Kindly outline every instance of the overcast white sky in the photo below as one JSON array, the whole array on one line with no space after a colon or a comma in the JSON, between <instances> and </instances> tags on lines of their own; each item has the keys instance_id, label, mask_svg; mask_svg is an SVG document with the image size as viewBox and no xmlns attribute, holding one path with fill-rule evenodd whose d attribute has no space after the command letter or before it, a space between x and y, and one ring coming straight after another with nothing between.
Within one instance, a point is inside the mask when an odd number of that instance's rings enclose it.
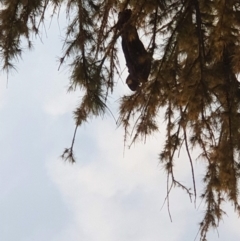
<instances>
[{"instance_id":1,"label":"overcast white sky","mask_svg":"<svg viewBox=\"0 0 240 241\"><path fill-rule=\"evenodd\" d=\"M66 68L58 70L57 56L61 56L61 38L65 31L60 32L56 21L53 21L47 37L43 35L43 43L35 40L35 51L24 53L23 58L17 65L18 72L10 73L7 86L7 77L1 72L0 91L0 210L0 241L130 241L184 241L194 240L198 230L198 224L201 220L204 208L203 203L198 210L189 200L188 196L180 190L173 190L170 196L171 213L173 220L172 224L169 218L166 205L161 209L166 193L166 176L158 160L158 154L161 150L164 134L163 130L148 141L146 145L140 143L132 146L131 150L126 149L123 156L123 130L117 127L111 115L107 115L104 119L94 119L80 128L78 132L75 148L77 163L73 165L62 161L59 157L65 147L69 147L74 129L74 123L72 117L72 112L81 99L81 93L67 93L68 75ZM210 233L209 240L214 241L234 241L240 238L240 222L232 211L232 207L226 206L228 213L218 230L219 234L215 231ZM179 164L176 168L178 177L183 183L191 185L190 169L184 155L179 160ZM118 79L118 89L109 101L109 105L117 118L117 100L122 96L129 93L127 86ZM195 164L196 170L202 170L201 163ZM202 173L197 173L198 184L202 177ZM200 196L202 187L198 185L198 193ZM197 200L198 207L201 200Z\"/></svg>"}]
</instances>

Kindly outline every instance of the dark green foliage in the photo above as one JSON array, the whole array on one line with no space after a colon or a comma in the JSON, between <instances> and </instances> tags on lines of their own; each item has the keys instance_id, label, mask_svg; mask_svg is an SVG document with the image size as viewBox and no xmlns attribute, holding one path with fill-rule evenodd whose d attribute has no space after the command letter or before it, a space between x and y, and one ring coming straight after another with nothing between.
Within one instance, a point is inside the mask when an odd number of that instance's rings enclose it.
<instances>
[{"instance_id":1,"label":"dark green foliage","mask_svg":"<svg viewBox=\"0 0 240 241\"><path fill-rule=\"evenodd\" d=\"M52 6L56 14L61 6L65 6L69 18L64 46L64 53L60 61L61 65L69 58L71 70L70 89L82 88L85 92L82 102L74 113L77 127L88 120L92 116L104 115L107 107L105 103L109 93L113 91L114 85L114 75L119 74L116 41L121 34L116 25L119 11L126 9L132 9L132 22L138 31L144 32L145 46L149 46L148 51L153 57L150 77L132 95L121 97L119 123L125 130L125 141L134 128L133 141L151 134L158 130L161 124L156 121L159 111L165 111L166 131L166 141L160 156L160 161L165 167L168 177L168 187L170 192L172 186L182 187L191 196L188 188L175 179L174 170L175 157L184 145L187 151L191 167L195 192L195 180L190 149L201 149L200 158L205 163L206 171L203 180L205 187L202 197L206 204L206 211L200 226L201 240L206 240L206 235L210 227L216 228L223 214L222 203L228 201L233 204L236 211L240 214L239 197L240 155L240 84L237 78L240 71L240 7L239 0L181 0L124 0L120 1L110 0L61 0L2 0L1 4L0 17L0 49L2 64L2 68L7 70L14 66L12 61L20 56L22 52L22 39L26 38L29 49L32 44L31 40L32 34L39 34L39 27L44 21L45 11L48 6ZM74 162L73 151L75 132L71 148L65 150L63 157ZM133 127L129 124L134 116L135 123Z\"/></svg>"}]
</instances>

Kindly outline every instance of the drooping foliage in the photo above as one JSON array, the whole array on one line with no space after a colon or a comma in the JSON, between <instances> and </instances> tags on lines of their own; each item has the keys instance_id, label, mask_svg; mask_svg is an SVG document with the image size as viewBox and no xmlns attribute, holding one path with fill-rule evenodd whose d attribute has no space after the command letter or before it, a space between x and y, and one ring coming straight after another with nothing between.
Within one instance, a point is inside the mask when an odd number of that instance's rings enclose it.
<instances>
[{"instance_id":1,"label":"drooping foliage","mask_svg":"<svg viewBox=\"0 0 240 241\"><path fill-rule=\"evenodd\" d=\"M32 45L32 37L39 34L40 25L44 23L47 10L51 9L56 16L59 12L60 7L66 7L67 19L66 38L64 44L64 52L59 64L69 63L71 69L70 88L74 90L79 87L86 92L75 112L76 128L91 117L104 114L107 108L106 103L109 94L115 87L114 77L120 74L118 64L118 52L116 42L123 32L117 28L118 13L127 9L132 9L131 25L143 33L148 52L152 58L151 71L148 81L144 83L131 95L122 97L120 104L119 124L123 126L127 139L130 128L134 128L133 142L141 137L145 137L157 131L161 123L156 122L159 111L165 111L166 130L165 145L159 156L160 161L165 167L168 177L170 190L172 186L178 186L184 189L191 195L188 188L175 179L174 170L175 157L184 145L187 150L194 180L194 172L192 163L191 150L198 147L201 151L200 156L206 167L203 181L205 189L201 196L206 204L206 210L200 226L201 240L206 240L206 235L210 227L217 227L223 214L222 203L227 200L232 203L236 211L240 214L239 198L240 152L240 84L237 78L240 71L240 0L121 0L2 0L0 4L0 49L2 68L8 70L14 67L13 60L21 56L24 42L30 49ZM73 147L76 130L71 147L65 150L63 157L74 162ZM134 116L134 126L130 124Z\"/></svg>"}]
</instances>

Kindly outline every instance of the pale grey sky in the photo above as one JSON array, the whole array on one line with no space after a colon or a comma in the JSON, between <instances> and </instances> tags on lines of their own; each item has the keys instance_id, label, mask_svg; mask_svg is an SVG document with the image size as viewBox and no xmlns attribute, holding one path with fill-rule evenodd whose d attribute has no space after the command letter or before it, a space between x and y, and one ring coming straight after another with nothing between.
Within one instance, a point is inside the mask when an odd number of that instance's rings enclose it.
<instances>
[{"instance_id":1,"label":"pale grey sky","mask_svg":"<svg viewBox=\"0 0 240 241\"><path fill-rule=\"evenodd\" d=\"M74 129L74 122L72 118L72 112L81 98L81 92L67 94L68 78L68 73L65 67L58 71L57 56L61 56L61 38L57 22L53 21L50 30L46 24L48 36L43 36L43 44L39 41L35 41L35 50L30 52L26 51L17 65L18 72L12 72L7 80L6 76L1 72L0 93L0 201L0 241L7 241L133 241L179 241L194 240L198 230L198 224L201 220L204 208L203 204L197 210L184 192L174 189L170 196L171 211L173 222L169 219L166 205L161 209L166 193L166 176L158 160L158 154L161 150L164 134L163 130L148 141L146 145L139 143L132 146L131 150L126 149L124 155L123 136L123 130L117 127L110 113L103 119L94 119L80 128L78 132L75 148L77 163L73 165L63 161L59 157L65 147L69 147ZM227 205L228 214L218 229L219 237L216 231L210 233L209 240L214 241L237 241L240 237L240 221ZM191 185L190 169L184 155L179 158L179 164L176 168L178 176L183 183ZM109 105L117 118L117 100L123 95L129 93L127 86L118 79L118 89L111 98ZM197 173L198 184L202 177L202 173ZM196 170L202 170L201 164L197 163ZM198 186L198 194L201 194L201 186ZM197 207L201 201L197 200Z\"/></svg>"}]
</instances>

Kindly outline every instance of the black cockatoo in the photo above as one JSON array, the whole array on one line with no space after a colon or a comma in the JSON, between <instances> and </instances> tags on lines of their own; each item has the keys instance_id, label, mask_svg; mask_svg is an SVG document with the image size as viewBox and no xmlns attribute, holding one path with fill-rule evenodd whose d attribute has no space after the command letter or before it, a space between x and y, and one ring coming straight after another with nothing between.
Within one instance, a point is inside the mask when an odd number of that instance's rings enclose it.
<instances>
[{"instance_id":1,"label":"black cockatoo","mask_svg":"<svg viewBox=\"0 0 240 241\"><path fill-rule=\"evenodd\" d=\"M129 74L126 80L126 82L132 91L136 91L140 84L147 81L151 68L151 56L146 50L143 44L139 38L136 27L131 24L130 20L132 13L131 9L127 9L121 12L120 12L118 17L117 28L121 31L122 43L122 47L126 62Z\"/></svg>"}]
</instances>

